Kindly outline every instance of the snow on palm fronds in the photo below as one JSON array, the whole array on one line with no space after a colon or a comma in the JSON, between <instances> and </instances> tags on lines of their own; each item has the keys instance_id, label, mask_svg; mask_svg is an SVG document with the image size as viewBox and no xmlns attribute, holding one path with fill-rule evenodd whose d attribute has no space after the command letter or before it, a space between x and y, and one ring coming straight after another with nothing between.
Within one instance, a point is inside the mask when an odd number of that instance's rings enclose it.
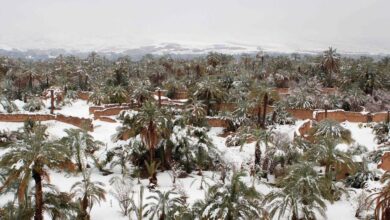
<instances>
[{"instance_id":1,"label":"snow on palm fronds","mask_svg":"<svg viewBox=\"0 0 390 220\"><path fill-rule=\"evenodd\" d=\"M31 99L25 104L23 108L24 108L24 110L31 112L39 111L43 109L45 106L43 102L38 98L33 98Z\"/></svg>"},{"instance_id":2,"label":"snow on palm fronds","mask_svg":"<svg viewBox=\"0 0 390 220\"><path fill-rule=\"evenodd\" d=\"M92 102L95 105L100 105L107 101L108 101L108 97L106 93L101 89L99 87L95 87L91 95L89 97L88 102Z\"/></svg>"},{"instance_id":3,"label":"snow on palm fronds","mask_svg":"<svg viewBox=\"0 0 390 220\"><path fill-rule=\"evenodd\" d=\"M99 141L94 140L92 136L85 130L77 129L65 129L66 136L61 139L61 143L69 150L69 156L75 160L78 166L79 171L84 170L87 165L87 157L95 159L93 155L95 151L99 150L103 143Z\"/></svg>"},{"instance_id":4,"label":"snow on palm fronds","mask_svg":"<svg viewBox=\"0 0 390 220\"><path fill-rule=\"evenodd\" d=\"M314 126L311 132L314 137L323 137L337 139L344 142L351 143L353 140L351 136L351 132L347 129L343 128L337 121L325 119L314 125Z\"/></svg>"},{"instance_id":5,"label":"snow on palm fronds","mask_svg":"<svg viewBox=\"0 0 390 220\"><path fill-rule=\"evenodd\" d=\"M316 219L321 216L325 216L326 205L321 195L321 178L313 168L313 164L305 162L303 163L294 165L290 169L289 174L278 183L283 188L280 190L275 190L266 195L263 201L263 204L269 212L269 213L272 218L305 219Z\"/></svg>"},{"instance_id":6,"label":"snow on palm fronds","mask_svg":"<svg viewBox=\"0 0 390 220\"><path fill-rule=\"evenodd\" d=\"M204 160L215 160L219 155L219 153L208 136L207 133L207 128L202 127L198 127L186 126L185 127L175 126L171 135L170 139L175 147L171 150L174 152L177 152L181 159L180 161L190 161L195 162L200 153L207 159Z\"/></svg>"},{"instance_id":7,"label":"snow on palm fronds","mask_svg":"<svg viewBox=\"0 0 390 220\"><path fill-rule=\"evenodd\" d=\"M245 174L238 172L233 172L232 176L229 177L230 181L226 184L219 183L210 187L207 192L205 200L196 202L193 207L193 208L199 219L236 219L240 220L249 219L261 219L265 213L261 205L261 201L262 195L253 188L246 185L241 179Z\"/></svg>"},{"instance_id":8,"label":"snow on palm fronds","mask_svg":"<svg viewBox=\"0 0 390 220\"><path fill-rule=\"evenodd\" d=\"M386 142L390 140L390 123L386 123L382 122L377 124L373 127L373 132L375 135L375 139L378 144L381 144Z\"/></svg>"},{"instance_id":9,"label":"snow on palm fronds","mask_svg":"<svg viewBox=\"0 0 390 220\"><path fill-rule=\"evenodd\" d=\"M163 192L159 190L155 190L154 193L146 198L149 202L149 203L145 205L145 211L146 209L145 216L150 216L150 219L155 219L153 218L158 217L160 219L177 219L173 217L178 214L175 212L179 210L186 205L182 198L177 195L179 194L173 191L169 191Z\"/></svg>"},{"instance_id":10,"label":"snow on palm fronds","mask_svg":"<svg viewBox=\"0 0 390 220\"><path fill-rule=\"evenodd\" d=\"M12 102L11 102L4 96L0 96L0 112L13 113L11 112L18 111L18 109L16 105Z\"/></svg>"}]
</instances>

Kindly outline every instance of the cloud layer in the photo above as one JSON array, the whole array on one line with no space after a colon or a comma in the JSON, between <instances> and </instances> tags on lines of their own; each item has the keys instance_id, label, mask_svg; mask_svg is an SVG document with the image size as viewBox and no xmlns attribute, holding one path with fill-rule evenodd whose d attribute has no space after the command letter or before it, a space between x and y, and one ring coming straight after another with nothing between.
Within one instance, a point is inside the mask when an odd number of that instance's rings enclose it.
<instances>
[{"instance_id":1,"label":"cloud layer","mask_svg":"<svg viewBox=\"0 0 390 220\"><path fill-rule=\"evenodd\" d=\"M342 51L384 53L390 53L390 29L388 28L390 1L386 0L293 0L276 0L272 1L260 0L200 0L194 1L172 0L112 0L108 1L98 0L18 0L0 0L0 47L21 49L36 48L44 49L55 48L86 50L121 50L169 42L202 47L213 44L230 44L242 46L259 47L272 50L287 51L317 50L332 45Z\"/></svg>"}]
</instances>

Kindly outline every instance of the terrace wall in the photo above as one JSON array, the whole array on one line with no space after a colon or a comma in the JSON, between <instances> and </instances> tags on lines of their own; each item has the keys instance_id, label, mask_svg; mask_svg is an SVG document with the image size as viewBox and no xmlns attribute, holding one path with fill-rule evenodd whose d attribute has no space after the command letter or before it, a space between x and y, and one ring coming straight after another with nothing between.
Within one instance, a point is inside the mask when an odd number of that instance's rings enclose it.
<instances>
[{"instance_id":1,"label":"terrace wall","mask_svg":"<svg viewBox=\"0 0 390 220\"><path fill-rule=\"evenodd\" d=\"M388 120L390 117L390 112L379 112L377 113L373 113L372 116L372 121L375 122L382 122Z\"/></svg>"},{"instance_id":2,"label":"terrace wall","mask_svg":"<svg viewBox=\"0 0 390 220\"><path fill-rule=\"evenodd\" d=\"M313 112L314 112L313 110L305 109L287 109L287 113L288 111L294 118L302 120L308 119L312 119L313 117Z\"/></svg>"},{"instance_id":3,"label":"terrace wall","mask_svg":"<svg viewBox=\"0 0 390 220\"><path fill-rule=\"evenodd\" d=\"M228 125L227 121L222 119L216 118L207 118L208 125L211 127L222 127L226 128Z\"/></svg>"},{"instance_id":4,"label":"terrace wall","mask_svg":"<svg viewBox=\"0 0 390 220\"><path fill-rule=\"evenodd\" d=\"M109 116L118 115L121 111L130 109L130 107L128 106L120 106L116 107L113 107L107 108L100 110L96 110L93 112L95 120L96 119L98 119L103 116Z\"/></svg>"},{"instance_id":5,"label":"terrace wall","mask_svg":"<svg viewBox=\"0 0 390 220\"><path fill-rule=\"evenodd\" d=\"M381 160L381 162L378 167L386 171L390 171L390 152L385 152L382 157Z\"/></svg>"},{"instance_id":6,"label":"terrace wall","mask_svg":"<svg viewBox=\"0 0 390 220\"><path fill-rule=\"evenodd\" d=\"M91 92L85 91L78 91L78 92L77 94L79 99L87 101L89 100L89 96L91 95Z\"/></svg>"},{"instance_id":7,"label":"terrace wall","mask_svg":"<svg viewBox=\"0 0 390 220\"><path fill-rule=\"evenodd\" d=\"M0 114L0 121L7 122L23 122L29 119L33 120L34 121L45 121L54 120L62 122L73 125L77 127L82 128L86 127L87 128L91 131L93 130L92 121L91 119L81 118L70 116L66 116L58 114L57 115L47 114Z\"/></svg>"},{"instance_id":8,"label":"terrace wall","mask_svg":"<svg viewBox=\"0 0 390 220\"><path fill-rule=\"evenodd\" d=\"M187 99L188 97L188 91L184 90L179 90L175 92L172 99Z\"/></svg>"}]
</instances>

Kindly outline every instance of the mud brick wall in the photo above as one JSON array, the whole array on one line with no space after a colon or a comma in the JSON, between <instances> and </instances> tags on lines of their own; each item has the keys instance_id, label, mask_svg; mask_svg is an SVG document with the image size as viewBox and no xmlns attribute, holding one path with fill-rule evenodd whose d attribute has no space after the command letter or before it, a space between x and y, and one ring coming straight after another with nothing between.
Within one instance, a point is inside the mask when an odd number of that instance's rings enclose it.
<instances>
[{"instance_id":1,"label":"mud brick wall","mask_svg":"<svg viewBox=\"0 0 390 220\"><path fill-rule=\"evenodd\" d=\"M56 116L55 115L45 114L0 114L0 121L7 122L23 122L29 119L33 120L34 121L42 121L55 120L56 118Z\"/></svg>"},{"instance_id":2,"label":"mud brick wall","mask_svg":"<svg viewBox=\"0 0 390 220\"><path fill-rule=\"evenodd\" d=\"M312 119L313 117L313 112L314 112L313 110L303 109L287 109L287 113L288 111L294 118L303 120L308 119Z\"/></svg>"},{"instance_id":3,"label":"mud brick wall","mask_svg":"<svg viewBox=\"0 0 390 220\"><path fill-rule=\"evenodd\" d=\"M316 114L315 118L317 121L321 121L325 119L331 119L340 122L342 122L346 120L346 116L344 111L343 110L339 110L337 111L328 111L326 116L326 114L325 111L320 111L316 112ZM364 119L365 121L367 120L365 119Z\"/></svg>"},{"instance_id":4,"label":"mud brick wall","mask_svg":"<svg viewBox=\"0 0 390 220\"><path fill-rule=\"evenodd\" d=\"M339 110L333 111L335 110L331 111L328 111L327 114L327 118L330 119L340 122L346 121L353 122L357 122L366 123L370 121L370 118L368 114L363 114L359 112L348 112L343 110ZM315 119L318 121L324 120L326 118L325 115L325 111L318 111L317 113L316 111L316 115ZM381 117L381 115L375 117L378 122Z\"/></svg>"},{"instance_id":5,"label":"mud brick wall","mask_svg":"<svg viewBox=\"0 0 390 220\"><path fill-rule=\"evenodd\" d=\"M208 125L211 127L222 127L226 128L228 125L227 121L223 120L224 119L212 118L207 118Z\"/></svg>"},{"instance_id":6,"label":"mud brick wall","mask_svg":"<svg viewBox=\"0 0 390 220\"><path fill-rule=\"evenodd\" d=\"M102 110L98 110L94 111L94 117L95 119L99 119L102 116L109 116L118 115L121 111L130 109L130 107L126 106L118 106L120 107L115 107L107 108Z\"/></svg>"},{"instance_id":7,"label":"mud brick wall","mask_svg":"<svg viewBox=\"0 0 390 220\"><path fill-rule=\"evenodd\" d=\"M73 125L80 128L84 128L85 126L91 131L93 130L92 121L91 119L81 118L69 116L60 115L44 114L0 114L0 121L9 122L23 122L29 119L35 121L45 121L54 120L62 122Z\"/></svg>"},{"instance_id":8,"label":"mud brick wall","mask_svg":"<svg viewBox=\"0 0 390 220\"><path fill-rule=\"evenodd\" d=\"M102 110L105 108L102 106L90 106L89 109L89 114L93 114L96 113L94 112L98 110Z\"/></svg>"},{"instance_id":9,"label":"mud brick wall","mask_svg":"<svg viewBox=\"0 0 390 220\"><path fill-rule=\"evenodd\" d=\"M237 105L234 103L221 103L219 104L214 104L210 107L215 111L221 111L230 112L234 111Z\"/></svg>"},{"instance_id":10,"label":"mud brick wall","mask_svg":"<svg viewBox=\"0 0 390 220\"><path fill-rule=\"evenodd\" d=\"M356 170L347 166L343 164L337 164L339 165L335 165L336 175L336 180L340 180L345 179L349 176L350 176L356 173Z\"/></svg>"},{"instance_id":11,"label":"mud brick wall","mask_svg":"<svg viewBox=\"0 0 390 220\"><path fill-rule=\"evenodd\" d=\"M178 90L180 91L176 91L173 96L173 99L187 99L188 97L188 92L184 90Z\"/></svg>"},{"instance_id":12,"label":"mud brick wall","mask_svg":"<svg viewBox=\"0 0 390 220\"><path fill-rule=\"evenodd\" d=\"M115 123L117 121L109 117L105 116L101 116L100 115L99 120L111 123Z\"/></svg>"},{"instance_id":13,"label":"mud brick wall","mask_svg":"<svg viewBox=\"0 0 390 220\"><path fill-rule=\"evenodd\" d=\"M85 91L78 91L78 92L77 94L79 99L88 101L90 96L91 92Z\"/></svg>"},{"instance_id":14,"label":"mud brick wall","mask_svg":"<svg viewBox=\"0 0 390 220\"><path fill-rule=\"evenodd\" d=\"M377 113L373 113L372 116L372 121L375 122L383 122L387 120L390 115L388 112L379 112Z\"/></svg>"},{"instance_id":15,"label":"mud brick wall","mask_svg":"<svg viewBox=\"0 0 390 220\"><path fill-rule=\"evenodd\" d=\"M92 119L82 118L70 116L66 116L59 114L57 114L55 120L69 124L73 125L80 128L85 128L89 130L89 131L93 131L93 128Z\"/></svg>"},{"instance_id":16,"label":"mud brick wall","mask_svg":"<svg viewBox=\"0 0 390 220\"><path fill-rule=\"evenodd\" d=\"M385 152L382 157L381 159L381 163L377 166L380 168L386 171L390 171L390 152Z\"/></svg>"}]
</instances>

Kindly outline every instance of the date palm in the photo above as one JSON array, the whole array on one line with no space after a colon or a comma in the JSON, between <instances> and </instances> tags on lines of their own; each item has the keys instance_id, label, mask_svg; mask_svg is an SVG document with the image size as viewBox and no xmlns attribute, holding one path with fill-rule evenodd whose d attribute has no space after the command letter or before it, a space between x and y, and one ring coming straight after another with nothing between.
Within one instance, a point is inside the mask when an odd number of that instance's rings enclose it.
<instances>
[{"instance_id":1,"label":"date palm","mask_svg":"<svg viewBox=\"0 0 390 220\"><path fill-rule=\"evenodd\" d=\"M320 182L321 178L313 168L313 164L307 163L303 163L292 166L288 176L287 176L278 183L283 189L273 191L266 195L264 199L263 204L270 214L271 218L277 217L277 219L286 218L294 220L303 219L317 219L318 215L325 216L326 205L321 195Z\"/></svg>"},{"instance_id":2,"label":"date palm","mask_svg":"<svg viewBox=\"0 0 390 220\"><path fill-rule=\"evenodd\" d=\"M135 117L134 124L133 123L134 128L137 132L134 134L140 134L143 143L148 147L150 154L150 161L154 161L155 153L155 149L157 145L163 134L165 128L167 127L168 119L167 115L163 114L165 113L162 109L158 108L154 102L147 102L142 107L139 112Z\"/></svg>"},{"instance_id":3,"label":"date palm","mask_svg":"<svg viewBox=\"0 0 390 220\"><path fill-rule=\"evenodd\" d=\"M265 212L261 205L262 196L255 188L246 186L246 183L242 182L241 178L245 176L243 173L238 172L234 172L230 178L230 182L225 185L221 183L210 187L204 201L201 200L194 203L194 210L200 219L222 219L226 220L241 219L263 219Z\"/></svg>"},{"instance_id":4,"label":"date palm","mask_svg":"<svg viewBox=\"0 0 390 220\"><path fill-rule=\"evenodd\" d=\"M128 94L126 90L123 86L119 85L115 86L109 87L108 91L111 103L117 103L121 104L125 102L128 96Z\"/></svg>"},{"instance_id":5,"label":"date palm","mask_svg":"<svg viewBox=\"0 0 390 220\"><path fill-rule=\"evenodd\" d=\"M336 49L334 49L331 47L329 47L329 49L325 51L324 50L322 64L324 67L328 75L327 84L327 86L331 87L332 85L331 80L332 82L332 74L334 73L338 73L340 66L340 56L336 51Z\"/></svg>"},{"instance_id":6,"label":"date palm","mask_svg":"<svg viewBox=\"0 0 390 220\"><path fill-rule=\"evenodd\" d=\"M353 140L351 136L351 132L347 129L343 127L336 121L328 119L325 119L314 125L310 132L313 137L316 138L328 138L336 140L340 142L346 143L349 144L353 142Z\"/></svg>"},{"instance_id":7,"label":"date palm","mask_svg":"<svg viewBox=\"0 0 390 220\"><path fill-rule=\"evenodd\" d=\"M77 219L82 220L90 220L90 212L96 202L100 203L101 200L106 201L106 192L104 188L104 183L97 181L91 181L91 173L87 171L83 171L82 174L83 180L79 181L72 185L71 190L72 194L78 199L79 205L79 210L78 214ZM87 211L89 207L89 212Z\"/></svg>"},{"instance_id":8,"label":"date palm","mask_svg":"<svg viewBox=\"0 0 390 220\"><path fill-rule=\"evenodd\" d=\"M206 105L205 105L201 102L197 100L192 100L192 102L187 105L185 111L185 122L188 124L192 124L196 126L199 126L203 124L207 113L205 109L206 109Z\"/></svg>"},{"instance_id":9,"label":"date palm","mask_svg":"<svg viewBox=\"0 0 390 220\"><path fill-rule=\"evenodd\" d=\"M107 96L105 92L101 89L97 87L96 86L93 90L92 94L89 97L88 102L92 102L95 105L100 105L106 101L107 100Z\"/></svg>"},{"instance_id":10,"label":"date palm","mask_svg":"<svg viewBox=\"0 0 390 220\"><path fill-rule=\"evenodd\" d=\"M93 153L101 147L103 143L99 141L95 141L92 136L88 134L87 130L76 129L70 128L72 129L66 129L64 130L67 135L61 141L69 150L69 157L74 157L76 161L78 168L80 172L86 167L86 161L87 157L93 157Z\"/></svg>"},{"instance_id":11,"label":"date palm","mask_svg":"<svg viewBox=\"0 0 390 220\"><path fill-rule=\"evenodd\" d=\"M279 99L278 95L272 88L267 85L263 83L259 83L261 84L255 84L251 89L249 93L249 97L250 101L255 103L254 106L256 106L257 116L257 120L260 126L260 127L265 128L266 126L266 122L267 106L269 101L272 100L277 100Z\"/></svg>"},{"instance_id":12,"label":"date palm","mask_svg":"<svg viewBox=\"0 0 390 220\"><path fill-rule=\"evenodd\" d=\"M194 95L198 100L202 100L205 102L207 115L210 115L211 105L212 102L218 102L223 100L225 95L224 92L220 86L217 81L209 77L196 84L195 87Z\"/></svg>"},{"instance_id":13,"label":"date palm","mask_svg":"<svg viewBox=\"0 0 390 220\"><path fill-rule=\"evenodd\" d=\"M330 137L324 137L317 140L315 144L307 151L308 158L321 164L325 164L325 176L333 180L334 174L330 172L333 165L334 167L345 166L352 170L355 168L355 164L352 159L350 155L336 148L338 141Z\"/></svg>"},{"instance_id":14,"label":"date palm","mask_svg":"<svg viewBox=\"0 0 390 220\"><path fill-rule=\"evenodd\" d=\"M159 220L169 219L173 219L172 217L175 213L171 212L179 207L184 206L184 201L182 198L178 197L176 193L174 191L170 191L162 192L158 190L156 190L153 195L152 195L146 198L150 201L145 207L147 216L148 215L150 215L151 220L152 219L157 215Z\"/></svg>"},{"instance_id":15,"label":"date palm","mask_svg":"<svg viewBox=\"0 0 390 220\"><path fill-rule=\"evenodd\" d=\"M49 175L47 171L47 167L51 169L55 168L62 169L64 164L68 159L66 149L58 143L46 141L45 135L46 127L39 125L33 128L32 132L25 132L22 140L11 145L9 151L3 155L0 161L0 167L7 167L9 168L6 179L0 188L0 192L9 187L15 182L17 182L17 192L18 200L21 205L24 201L24 194L27 189L31 179L33 179L35 183L35 210L34 219L39 220L43 219L43 208L44 204L42 187L44 179L49 181Z\"/></svg>"},{"instance_id":16,"label":"date palm","mask_svg":"<svg viewBox=\"0 0 390 220\"><path fill-rule=\"evenodd\" d=\"M374 212L375 218L379 220L379 219L383 220L390 219L390 172L388 171L382 176L381 181L385 185L381 191L376 193L371 194L367 199L368 205L370 206L374 204L375 206Z\"/></svg>"}]
</instances>

